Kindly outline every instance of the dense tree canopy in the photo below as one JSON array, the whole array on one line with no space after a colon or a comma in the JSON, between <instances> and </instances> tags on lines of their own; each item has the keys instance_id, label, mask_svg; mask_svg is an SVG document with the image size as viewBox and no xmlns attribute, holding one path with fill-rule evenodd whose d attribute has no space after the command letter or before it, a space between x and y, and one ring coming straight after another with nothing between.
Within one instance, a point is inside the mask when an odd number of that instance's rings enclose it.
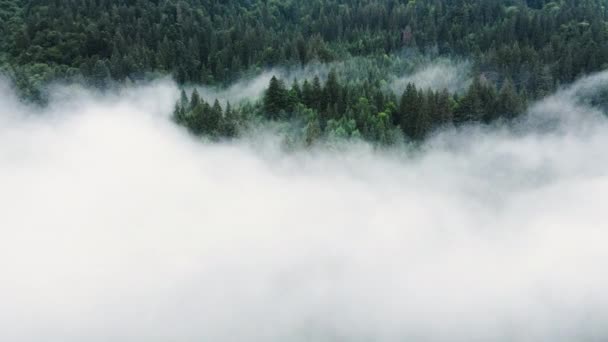
<instances>
[{"instance_id":1,"label":"dense tree canopy","mask_svg":"<svg viewBox=\"0 0 608 342\"><path fill-rule=\"evenodd\" d=\"M77 1L41 0L0 0L0 69L11 76L25 97L42 101L40 89L46 82L57 79L83 80L92 86L104 89L115 82L147 78L157 74L172 74L179 84L206 84L221 86L269 67L282 66L304 66L314 62L360 61L356 73L344 68L289 84L287 80L273 78L261 103L227 109L223 103L209 104L193 95L185 95L191 103L178 103L175 119L196 133L217 137L235 135L240 121L252 114L272 120L301 120L309 142L320 136L346 137L358 136L383 143L391 143L398 129L410 138L421 139L437 126L472 122L487 123L501 118L512 119L524 110L527 101L546 95L557 87L584 74L604 69L608 66L608 8L605 0L374 0L98 0ZM415 84L408 85L403 94L394 94L383 85L387 74L402 71L390 58L405 51L415 51L421 55L465 58L473 62L472 85L459 95L440 90L421 89Z\"/></svg>"}]
</instances>

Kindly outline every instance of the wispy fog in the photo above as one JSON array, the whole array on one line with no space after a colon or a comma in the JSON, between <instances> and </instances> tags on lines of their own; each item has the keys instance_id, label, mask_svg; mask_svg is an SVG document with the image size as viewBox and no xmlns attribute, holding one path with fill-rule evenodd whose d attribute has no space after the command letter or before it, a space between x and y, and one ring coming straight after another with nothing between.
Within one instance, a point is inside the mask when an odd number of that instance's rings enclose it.
<instances>
[{"instance_id":1,"label":"wispy fog","mask_svg":"<svg viewBox=\"0 0 608 342\"><path fill-rule=\"evenodd\" d=\"M279 146L244 140L216 145L203 144L172 123L167 116L179 92L168 80L101 95L69 86L56 90L46 110L20 104L6 83L0 85L0 325L0 341L120 341L602 341L608 338L608 223L605 210L608 199L608 123L603 115L576 100L607 84L608 73L588 78L534 106L529 117L512 127L466 128L439 133L417 151L379 151L360 143L339 149L283 152ZM260 140L273 141L272 133Z\"/></svg>"},{"instance_id":2,"label":"wispy fog","mask_svg":"<svg viewBox=\"0 0 608 342\"><path fill-rule=\"evenodd\" d=\"M429 88L438 91L446 89L453 93L457 93L465 90L471 82L470 75L471 64L466 61L457 61L446 59L436 59L436 60L421 64L411 73L406 74L393 80L391 84L391 88L395 93L400 94L404 91L409 83L415 84L418 88L425 89Z\"/></svg>"},{"instance_id":3,"label":"wispy fog","mask_svg":"<svg viewBox=\"0 0 608 342\"><path fill-rule=\"evenodd\" d=\"M318 77L323 81L330 70L338 68L341 70L346 69L343 63L312 63L302 67L277 67L255 73L249 77L246 77L231 84L227 87L217 87L196 85L187 88L196 89L206 101L212 102L216 99L223 103L229 102L238 104L244 101L259 99L267 88L272 77L274 76L282 80L288 88L297 80L300 83L306 80L312 81L313 77ZM352 58L349 63L356 64L360 59Z\"/></svg>"},{"instance_id":4,"label":"wispy fog","mask_svg":"<svg viewBox=\"0 0 608 342\"><path fill-rule=\"evenodd\" d=\"M313 78L318 77L323 83L331 70L336 71L340 80L346 83L355 84L363 82L372 74L386 82L386 89L391 91L400 96L406 88L408 83L413 83L420 89L431 89L438 91L446 89L453 93L460 93L466 90L471 82L471 63L465 60L442 58L437 58L416 53L410 52L399 55L384 56L378 59L374 59L355 57L340 61L329 63L314 62L303 66L279 67L263 70L252 70L251 74L225 87L196 85L187 87L188 92L195 88L206 101L212 102L217 98L222 104L228 101L233 104L260 98L267 88L271 78L275 76L283 81L288 88L297 80L301 84L305 80L312 82Z\"/></svg>"}]
</instances>

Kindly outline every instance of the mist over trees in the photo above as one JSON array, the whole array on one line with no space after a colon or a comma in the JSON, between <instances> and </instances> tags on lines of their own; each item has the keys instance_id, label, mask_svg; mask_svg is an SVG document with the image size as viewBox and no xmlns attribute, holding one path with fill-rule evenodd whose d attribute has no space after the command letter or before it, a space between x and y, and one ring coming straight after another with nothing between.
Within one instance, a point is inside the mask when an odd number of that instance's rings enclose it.
<instances>
[{"instance_id":1,"label":"mist over trees","mask_svg":"<svg viewBox=\"0 0 608 342\"><path fill-rule=\"evenodd\" d=\"M363 342L589 342L608 341L608 228L604 206L608 198L608 0L0 0L0 342Z\"/></svg>"},{"instance_id":2,"label":"mist over trees","mask_svg":"<svg viewBox=\"0 0 608 342\"><path fill-rule=\"evenodd\" d=\"M461 95L450 93L447 89L437 90L417 88L415 84L409 83L400 98L391 92L383 92L369 83L358 85L340 81L333 69L323 84L317 76L310 83L307 79L301 84L296 79L290 87L273 75L262 100L255 104L232 109L228 102L225 113L217 100L213 106L200 99L199 93L195 89L190 97L184 91L174 110L174 119L195 134L209 137L213 139L234 137L252 114L270 121L286 121L301 126L302 134L298 137L308 145L322 138L360 138L383 145L391 145L402 135L412 140L422 140L435 129L446 126L476 123L490 123L499 119L514 119L524 110L525 95L518 94L512 82L507 79L499 90L490 82L480 77L476 78L466 92Z\"/></svg>"},{"instance_id":3,"label":"mist over trees","mask_svg":"<svg viewBox=\"0 0 608 342\"><path fill-rule=\"evenodd\" d=\"M480 123L516 118L530 101L546 96L562 84L571 82L582 75L607 68L608 58L607 8L602 0L417 0L244 1L181 0L177 1L40 1L0 0L0 69L9 74L25 98L43 102L42 87L52 80L76 80L101 89L120 83L150 78L162 74L171 74L179 84L202 84L221 87L269 68L303 66L313 63L335 63L354 59L363 66L371 62L376 69L361 67L359 72L338 69L323 75L322 79L311 77L292 83L277 77L270 82L264 98L245 107L236 104L228 110L225 103L177 104L175 121L186 126L194 133L214 138L231 137L253 117L275 120L300 120L311 137L332 136L355 136L385 144L397 139L395 132L400 130L408 139L421 139L438 127L451 124ZM457 94L438 89L431 90L414 84L408 85L403 93L394 94L385 86L387 75L407 71L394 68L417 55L468 59L472 61L471 86Z\"/></svg>"},{"instance_id":4,"label":"mist over trees","mask_svg":"<svg viewBox=\"0 0 608 342\"><path fill-rule=\"evenodd\" d=\"M538 341L542 342L605 341L608 334L608 290L605 206L608 199L608 118L579 99L607 94L608 71L585 78L540 101L512 127L453 129L425 139L418 149L376 149L366 143L322 144L294 152L277 143L277 133L256 129L229 143L200 143L166 120L180 94L172 81L159 80L106 92L70 85L56 88L47 107L22 103L5 80L0 81L0 208L5 208L0 217L0 304L0 341L64 342L203 341L231 342L252 341L471 341ZM193 127L212 137L222 126L217 105L200 89L183 93L179 103L201 114ZM354 120L329 120L324 130L339 138L355 131ZM303 125L312 144L323 133L319 117ZM360 98L353 109L368 109L375 104ZM417 101L420 90L409 87L409 95ZM235 107L221 103L224 117ZM303 118L314 109L301 108ZM322 90L329 79L320 79Z\"/></svg>"}]
</instances>

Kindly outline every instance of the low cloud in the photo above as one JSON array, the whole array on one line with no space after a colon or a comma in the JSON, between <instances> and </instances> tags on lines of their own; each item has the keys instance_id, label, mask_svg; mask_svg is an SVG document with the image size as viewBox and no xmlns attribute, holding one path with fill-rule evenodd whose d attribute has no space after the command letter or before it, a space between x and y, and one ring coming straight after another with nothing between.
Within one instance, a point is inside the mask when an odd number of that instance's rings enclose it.
<instances>
[{"instance_id":1,"label":"low cloud","mask_svg":"<svg viewBox=\"0 0 608 342\"><path fill-rule=\"evenodd\" d=\"M397 55L386 55L374 58L354 57L330 63L312 62L302 66L278 67L260 70L225 87L202 86L200 85L187 87L189 91L195 88L206 101L211 102L217 99L221 102L241 103L243 101L253 101L261 98L273 76L283 80L288 88L296 79L301 83L305 80L312 81L316 76L324 83L329 72L333 70L337 72L340 81L354 85L359 85L367 80L372 74L386 84L387 88L400 95L405 89L408 83L414 83L422 89L430 88L434 90L440 90L447 89L454 93L466 90L470 83L470 62L429 56L413 51L407 51Z\"/></svg>"},{"instance_id":2,"label":"low cloud","mask_svg":"<svg viewBox=\"0 0 608 342\"><path fill-rule=\"evenodd\" d=\"M465 61L454 61L446 59L437 59L420 65L414 71L392 81L391 88L395 93L400 95L406 88L409 83L415 84L419 88L425 89L429 88L436 91L446 89L453 93L461 92L467 88L471 82L470 73L470 63Z\"/></svg>"},{"instance_id":3,"label":"low cloud","mask_svg":"<svg viewBox=\"0 0 608 342\"><path fill-rule=\"evenodd\" d=\"M272 77L274 76L282 80L288 88L296 80L301 83L305 80L311 81L315 77L319 77L320 80L324 80L331 69L340 66L335 63L312 63L302 67L280 67L268 69L258 73L253 76L246 77L233 83L226 87L200 86L202 85L187 87L188 92L196 88L202 97L208 102L212 102L217 99L222 103L230 102L233 104L238 104L244 101L254 101L262 97L269 84Z\"/></svg>"},{"instance_id":4,"label":"low cloud","mask_svg":"<svg viewBox=\"0 0 608 342\"><path fill-rule=\"evenodd\" d=\"M167 119L179 92L173 83L162 81L101 95L78 88L61 88L54 92L46 109L20 104L7 85L0 82L0 289L0 340L7 341L404 341L598 341L608 337L608 277L604 270L608 260L605 204L608 200L608 125L605 117L585 104L576 88L586 83L584 95L597 89L592 81L608 77L601 73L535 105L530 114L512 127L471 127L439 133L416 151L393 150L381 151L357 144L334 152L322 148L286 153L271 144L253 144L246 139L224 144L203 144Z\"/></svg>"}]
</instances>

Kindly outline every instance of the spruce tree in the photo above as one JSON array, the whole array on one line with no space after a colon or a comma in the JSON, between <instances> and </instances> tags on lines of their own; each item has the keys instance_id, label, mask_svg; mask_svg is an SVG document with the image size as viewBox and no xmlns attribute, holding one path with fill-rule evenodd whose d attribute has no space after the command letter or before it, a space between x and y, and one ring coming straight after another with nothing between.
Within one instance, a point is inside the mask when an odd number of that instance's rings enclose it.
<instances>
[{"instance_id":1,"label":"spruce tree","mask_svg":"<svg viewBox=\"0 0 608 342\"><path fill-rule=\"evenodd\" d=\"M264 96L263 102L266 115L271 119L279 119L279 113L286 110L288 106L288 94L286 89L282 81L278 80L274 75L270 81L269 86Z\"/></svg>"},{"instance_id":2,"label":"spruce tree","mask_svg":"<svg viewBox=\"0 0 608 342\"><path fill-rule=\"evenodd\" d=\"M322 100L323 92L321 85L320 80L318 76L313 77L312 89L312 93L313 101L312 108L313 108L318 111L322 110L321 104Z\"/></svg>"},{"instance_id":3,"label":"spruce tree","mask_svg":"<svg viewBox=\"0 0 608 342\"><path fill-rule=\"evenodd\" d=\"M406 89L402 95L399 108L399 118L400 116L399 124L405 135L411 138L415 138L417 131L416 127L418 115L421 105L417 90L415 84L409 83L406 88Z\"/></svg>"},{"instance_id":4,"label":"spruce tree","mask_svg":"<svg viewBox=\"0 0 608 342\"><path fill-rule=\"evenodd\" d=\"M202 102L200 95L197 90L198 89L194 89L190 99L189 109L190 111L194 111L195 108L201 104L201 100Z\"/></svg>"},{"instance_id":5,"label":"spruce tree","mask_svg":"<svg viewBox=\"0 0 608 342\"><path fill-rule=\"evenodd\" d=\"M511 119L517 116L521 111L521 101L514 86L512 81L508 79L504 81L499 94L498 103L498 107L497 112L504 117L508 119Z\"/></svg>"},{"instance_id":6,"label":"spruce tree","mask_svg":"<svg viewBox=\"0 0 608 342\"><path fill-rule=\"evenodd\" d=\"M309 108L312 108L314 104L314 96L312 86L307 79L303 82L302 89L302 101L305 106Z\"/></svg>"}]
</instances>

